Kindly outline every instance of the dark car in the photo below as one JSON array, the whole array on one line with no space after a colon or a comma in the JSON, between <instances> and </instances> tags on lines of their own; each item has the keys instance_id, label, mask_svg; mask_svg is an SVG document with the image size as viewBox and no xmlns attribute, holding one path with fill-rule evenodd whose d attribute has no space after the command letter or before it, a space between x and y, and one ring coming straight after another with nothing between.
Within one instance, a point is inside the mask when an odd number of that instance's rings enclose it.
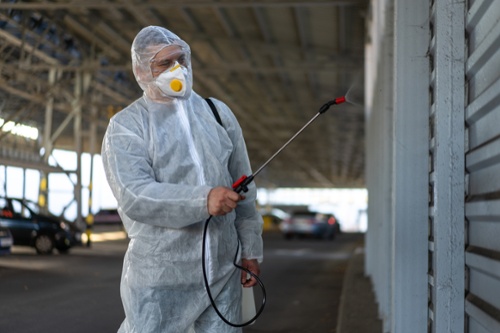
<instances>
[{"instance_id":1,"label":"dark car","mask_svg":"<svg viewBox=\"0 0 500 333\"><path fill-rule=\"evenodd\" d=\"M280 229L285 238L289 239L295 236L305 237L306 236L310 236L321 239L334 239L337 234L340 230L337 220L334 215L307 211L293 212L290 217L284 220L280 225Z\"/></svg>"},{"instance_id":2,"label":"dark car","mask_svg":"<svg viewBox=\"0 0 500 333\"><path fill-rule=\"evenodd\" d=\"M11 247L13 243L13 239L10 231L8 228L0 226L0 255L9 254L11 251Z\"/></svg>"},{"instance_id":3,"label":"dark car","mask_svg":"<svg viewBox=\"0 0 500 333\"><path fill-rule=\"evenodd\" d=\"M9 229L12 235L14 245L27 246L34 247L39 254L48 254L52 253L54 248L61 253L67 253L71 247L77 244L82 235L75 231L71 231L70 222L65 221L61 218L48 214L43 214L39 213L39 208L35 203L21 199L0 197L0 225Z\"/></svg>"},{"instance_id":4,"label":"dark car","mask_svg":"<svg viewBox=\"0 0 500 333\"><path fill-rule=\"evenodd\" d=\"M122 221L118 213L117 209L102 209L94 215L94 223L97 224L122 224Z\"/></svg>"}]
</instances>

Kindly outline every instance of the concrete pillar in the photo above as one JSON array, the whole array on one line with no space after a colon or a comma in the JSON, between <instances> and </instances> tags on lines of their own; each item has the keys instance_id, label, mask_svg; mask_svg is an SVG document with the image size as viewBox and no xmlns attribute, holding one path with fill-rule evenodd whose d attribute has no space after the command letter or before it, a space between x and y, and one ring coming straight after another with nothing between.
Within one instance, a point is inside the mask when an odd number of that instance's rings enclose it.
<instances>
[{"instance_id":1,"label":"concrete pillar","mask_svg":"<svg viewBox=\"0 0 500 333\"><path fill-rule=\"evenodd\" d=\"M430 41L429 22L430 14L428 1L394 0L394 102L393 160L392 235L393 248L392 257L392 315L391 332L419 333L427 331L428 273L428 219L429 149L429 116L430 102L429 98L430 66L428 53Z\"/></svg>"}]
</instances>

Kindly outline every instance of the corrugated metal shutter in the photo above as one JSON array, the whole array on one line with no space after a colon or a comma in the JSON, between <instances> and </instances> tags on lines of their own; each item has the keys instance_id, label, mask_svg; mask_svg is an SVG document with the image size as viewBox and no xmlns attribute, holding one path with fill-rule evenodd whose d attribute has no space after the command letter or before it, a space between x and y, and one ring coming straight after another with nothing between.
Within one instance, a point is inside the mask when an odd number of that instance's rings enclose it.
<instances>
[{"instance_id":1,"label":"corrugated metal shutter","mask_svg":"<svg viewBox=\"0 0 500 333\"><path fill-rule=\"evenodd\" d=\"M500 332L500 0L470 0L466 17L467 52L466 73L467 83L466 116L467 135L466 168L468 185L465 211L467 224L466 243L466 294L465 309L467 321L465 329L469 332Z\"/></svg>"}]
</instances>

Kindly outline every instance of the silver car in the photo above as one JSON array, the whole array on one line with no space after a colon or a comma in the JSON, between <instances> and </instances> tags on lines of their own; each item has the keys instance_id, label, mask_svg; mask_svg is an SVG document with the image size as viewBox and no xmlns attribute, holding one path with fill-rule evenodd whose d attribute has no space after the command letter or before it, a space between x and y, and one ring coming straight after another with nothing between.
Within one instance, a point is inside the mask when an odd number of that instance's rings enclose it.
<instances>
[{"instance_id":1,"label":"silver car","mask_svg":"<svg viewBox=\"0 0 500 333\"><path fill-rule=\"evenodd\" d=\"M290 217L284 220L280 225L280 230L286 239L290 239L295 236L304 237L309 236L321 239L334 239L340 229L336 217L331 214L325 214L307 211L293 212Z\"/></svg>"}]
</instances>

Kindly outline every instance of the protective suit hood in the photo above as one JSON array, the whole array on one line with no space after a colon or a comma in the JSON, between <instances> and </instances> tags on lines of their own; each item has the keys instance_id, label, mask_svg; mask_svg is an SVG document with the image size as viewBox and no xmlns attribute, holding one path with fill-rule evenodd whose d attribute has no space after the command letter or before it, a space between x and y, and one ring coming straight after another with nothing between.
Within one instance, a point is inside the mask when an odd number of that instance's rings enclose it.
<instances>
[{"instance_id":1,"label":"protective suit hood","mask_svg":"<svg viewBox=\"0 0 500 333\"><path fill-rule=\"evenodd\" d=\"M169 103L174 99L188 99L191 93L193 81L190 57L191 54L189 45L174 33L162 27L154 26L148 26L140 31L135 38L132 44L131 51L133 72L137 82L143 91L145 96L151 101L159 103ZM182 63L185 79L185 85L186 93L181 96L169 96L159 88L155 81L155 77L161 73L153 73L152 68L152 64L159 59L155 58L159 52L166 48L169 48L182 57Z\"/></svg>"}]
</instances>

